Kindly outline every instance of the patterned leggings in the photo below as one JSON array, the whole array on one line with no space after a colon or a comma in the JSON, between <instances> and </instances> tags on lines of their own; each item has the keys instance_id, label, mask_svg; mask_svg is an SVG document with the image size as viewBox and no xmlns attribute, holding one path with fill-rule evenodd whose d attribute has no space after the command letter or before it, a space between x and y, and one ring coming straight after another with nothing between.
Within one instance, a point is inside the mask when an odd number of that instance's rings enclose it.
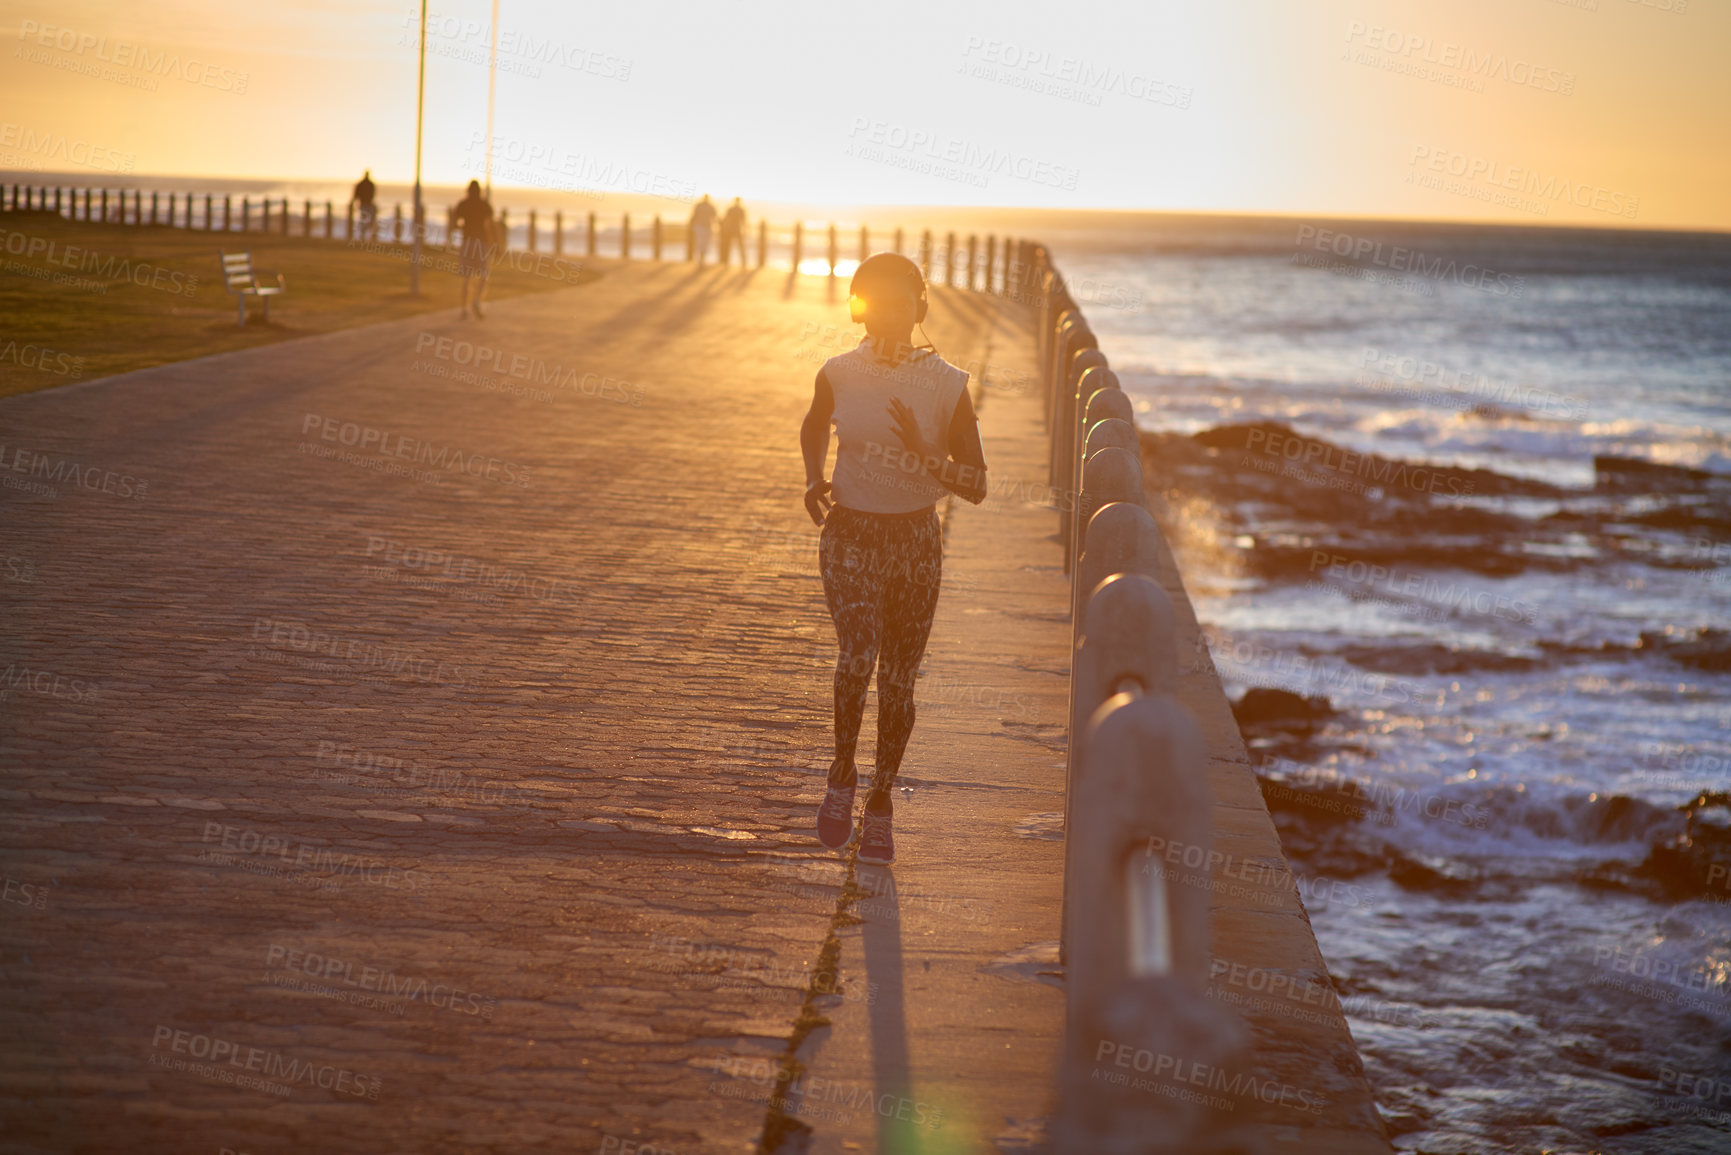
<instances>
[{"instance_id":1,"label":"patterned leggings","mask_svg":"<svg viewBox=\"0 0 1731 1155\"><path fill-rule=\"evenodd\" d=\"M839 652L834 678L835 759L829 773L830 784L845 787L856 782L854 758L866 695L875 663L877 669L879 710L874 782L866 807L876 814L891 811L890 794L915 720L914 681L926 646L938 598L942 564L942 533L936 513L928 509L912 515L870 514L837 505L825 519L819 541L819 564L827 601L837 633Z\"/></svg>"}]
</instances>

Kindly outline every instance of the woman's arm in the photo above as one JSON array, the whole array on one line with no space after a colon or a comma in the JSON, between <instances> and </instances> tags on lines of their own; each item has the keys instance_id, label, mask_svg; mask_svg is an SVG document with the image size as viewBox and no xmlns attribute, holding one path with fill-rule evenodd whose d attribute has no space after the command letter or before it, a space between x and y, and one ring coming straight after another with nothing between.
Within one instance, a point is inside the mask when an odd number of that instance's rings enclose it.
<instances>
[{"instance_id":1,"label":"woman's arm","mask_svg":"<svg viewBox=\"0 0 1731 1155\"><path fill-rule=\"evenodd\" d=\"M961 392L947 434L947 446L944 452L924 441L917 420L909 407L898 398L892 398L889 408L895 431L906 449L918 455L928 476L948 490L972 504L979 505L987 495L986 467L975 414L968 389L964 387Z\"/></svg>"},{"instance_id":2,"label":"woman's arm","mask_svg":"<svg viewBox=\"0 0 1731 1155\"><path fill-rule=\"evenodd\" d=\"M834 413L834 393L821 368L815 377L813 399L801 426L800 441L806 476L805 506L815 524L822 524L832 504L829 482L823 479L823 472L828 456L830 424Z\"/></svg>"}]
</instances>

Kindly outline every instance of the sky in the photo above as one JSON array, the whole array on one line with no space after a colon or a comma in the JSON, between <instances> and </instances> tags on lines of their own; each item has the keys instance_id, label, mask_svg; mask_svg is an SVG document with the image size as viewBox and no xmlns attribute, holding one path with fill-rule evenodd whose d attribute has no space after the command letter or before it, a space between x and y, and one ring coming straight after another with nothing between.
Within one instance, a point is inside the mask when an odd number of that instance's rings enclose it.
<instances>
[{"instance_id":1,"label":"sky","mask_svg":"<svg viewBox=\"0 0 1731 1155\"><path fill-rule=\"evenodd\" d=\"M1172 0L956 3L720 0L702 5L501 0L492 161L495 185L630 192L687 200L696 192L805 204L989 205L1442 219L1620 227L1731 229L1731 2L1715 0ZM195 0L0 0L0 168L351 181L366 167L383 183L413 179L418 3L410 0L291 0L259 5ZM455 184L486 171L490 0L446 0L430 5L423 170L428 183Z\"/></svg>"}]
</instances>

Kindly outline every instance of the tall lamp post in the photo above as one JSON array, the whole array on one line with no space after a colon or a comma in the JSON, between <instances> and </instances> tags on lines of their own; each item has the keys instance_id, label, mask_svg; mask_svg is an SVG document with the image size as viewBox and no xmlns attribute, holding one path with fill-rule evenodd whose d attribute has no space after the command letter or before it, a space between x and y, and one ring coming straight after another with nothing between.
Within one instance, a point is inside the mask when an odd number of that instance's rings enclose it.
<instances>
[{"instance_id":1,"label":"tall lamp post","mask_svg":"<svg viewBox=\"0 0 1731 1155\"><path fill-rule=\"evenodd\" d=\"M417 117L415 151L413 206L413 227L410 296L420 296L420 268L422 256L422 238L424 230L424 213L422 199L422 142L424 113L425 48L426 44L427 0L422 0L420 16L418 84L417 89Z\"/></svg>"},{"instance_id":2,"label":"tall lamp post","mask_svg":"<svg viewBox=\"0 0 1731 1155\"><path fill-rule=\"evenodd\" d=\"M492 0L491 43L489 59L489 75L487 117L487 131L485 165L485 194L490 206L491 190L491 180L496 72L499 15L499 0Z\"/></svg>"}]
</instances>

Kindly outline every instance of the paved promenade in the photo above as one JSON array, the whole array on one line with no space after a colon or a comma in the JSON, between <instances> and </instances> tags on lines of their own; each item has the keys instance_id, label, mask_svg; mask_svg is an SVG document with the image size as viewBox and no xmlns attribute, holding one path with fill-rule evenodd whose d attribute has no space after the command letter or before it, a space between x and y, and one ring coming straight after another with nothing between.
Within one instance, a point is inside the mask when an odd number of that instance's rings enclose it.
<instances>
[{"instance_id":1,"label":"paved promenade","mask_svg":"<svg viewBox=\"0 0 1731 1155\"><path fill-rule=\"evenodd\" d=\"M827 763L833 638L815 568L816 530L801 510L797 429L818 363L854 343L842 282L636 263L581 288L499 302L480 323L441 314L205 359L0 402L0 721L0 975L0 1150L18 1151L662 1152L753 1152L767 1127L793 1151L1033 1151L1046 1114L1064 1006L1057 965L1068 629L1025 313L990 297L936 290L928 331L948 358L972 365L995 497L946 510L945 586L917 698L921 710L897 797L897 864L852 869L810 835ZM1326 1116L1267 1107L1271 1150L1367 1150L1368 1099L1341 1019L1308 1026L1280 1005L1258 1022L1258 1070L1326 1092ZM1279 851L1213 676L1196 671L1184 692L1214 742L1224 849L1277 864ZM1323 972L1295 893L1221 898L1217 954L1315 979ZM868 703L861 769L869 767L875 703Z\"/></svg>"}]
</instances>

